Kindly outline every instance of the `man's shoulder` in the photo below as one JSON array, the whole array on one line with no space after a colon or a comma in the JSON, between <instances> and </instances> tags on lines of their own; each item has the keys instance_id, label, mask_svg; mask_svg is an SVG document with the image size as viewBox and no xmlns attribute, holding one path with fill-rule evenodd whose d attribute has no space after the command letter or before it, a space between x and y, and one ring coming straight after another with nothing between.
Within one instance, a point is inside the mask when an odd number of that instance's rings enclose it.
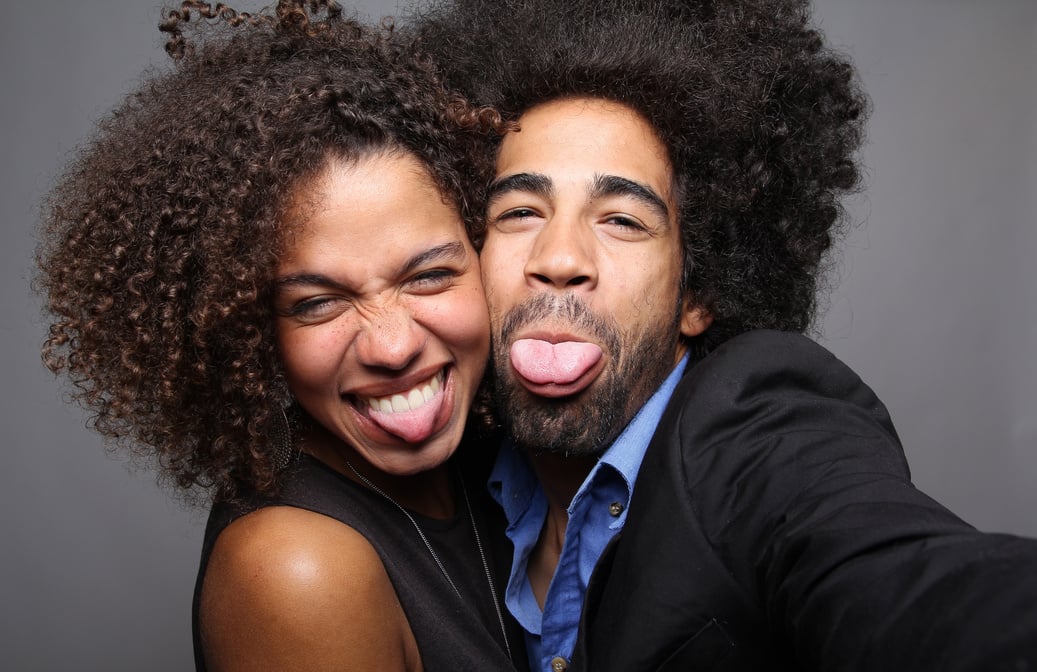
<instances>
[{"instance_id":1,"label":"man's shoulder","mask_svg":"<svg viewBox=\"0 0 1037 672\"><path fill-rule=\"evenodd\" d=\"M832 353L811 339L799 333L761 329L744 332L726 341L689 367L688 374L699 376L709 375L721 371L748 371L781 369L796 366L819 367L834 366L846 368Z\"/></svg>"},{"instance_id":2,"label":"man's shoulder","mask_svg":"<svg viewBox=\"0 0 1037 672\"><path fill-rule=\"evenodd\" d=\"M671 407L694 405L716 410L743 404L748 400L784 398L788 400L807 401L811 398L837 400L878 410L881 405L872 391L855 372L824 347L802 334L769 330L753 330L734 337L691 365L674 394Z\"/></svg>"},{"instance_id":3,"label":"man's shoulder","mask_svg":"<svg viewBox=\"0 0 1037 672\"><path fill-rule=\"evenodd\" d=\"M835 443L835 439L849 434L872 437L889 448L899 465L902 460L898 439L887 410L875 394L852 370L826 349L803 335L776 331L760 330L745 333L731 339L692 365L679 384L656 430L655 442L680 446L685 463L694 455L707 456L710 461L732 453L731 446L738 446L741 451L796 438L830 436L825 445L848 445L846 441ZM721 445L724 453L714 452Z\"/></svg>"}]
</instances>

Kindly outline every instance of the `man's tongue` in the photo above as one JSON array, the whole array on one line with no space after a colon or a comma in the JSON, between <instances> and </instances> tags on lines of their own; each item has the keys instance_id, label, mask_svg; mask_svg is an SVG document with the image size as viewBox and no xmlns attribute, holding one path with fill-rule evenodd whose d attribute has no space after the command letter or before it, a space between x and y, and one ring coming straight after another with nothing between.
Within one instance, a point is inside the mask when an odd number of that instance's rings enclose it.
<instances>
[{"instance_id":1,"label":"man's tongue","mask_svg":"<svg viewBox=\"0 0 1037 672\"><path fill-rule=\"evenodd\" d=\"M511 346L511 361L514 368L522 377L535 384L552 384L565 385L575 381L597 363L603 354L601 348L595 344L573 341L556 343L535 339L519 339Z\"/></svg>"},{"instance_id":2,"label":"man's tongue","mask_svg":"<svg viewBox=\"0 0 1037 672\"><path fill-rule=\"evenodd\" d=\"M444 397L443 390L438 390L432 399L419 405L415 399L409 402L401 397L403 403L398 399L394 399L393 405L397 410L390 412L381 410L369 409L368 414L371 420L386 431L397 436L410 443L417 443L425 440L431 436L435 428L436 419Z\"/></svg>"}]
</instances>

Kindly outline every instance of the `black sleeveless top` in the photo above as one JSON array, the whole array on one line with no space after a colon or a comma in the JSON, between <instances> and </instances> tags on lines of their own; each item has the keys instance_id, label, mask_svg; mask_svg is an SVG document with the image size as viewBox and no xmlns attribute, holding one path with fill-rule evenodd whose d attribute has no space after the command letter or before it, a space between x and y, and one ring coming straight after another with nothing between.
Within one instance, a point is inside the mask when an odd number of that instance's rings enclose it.
<instances>
[{"instance_id":1,"label":"black sleeveless top","mask_svg":"<svg viewBox=\"0 0 1037 672\"><path fill-rule=\"evenodd\" d=\"M204 671L199 622L199 600L209 557L219 534L235 519L265 506L293 506L329 516L355 529L371 543L381 559L413 631L425 671L527 669L523 633L504 607L503 591L509 574L511 554L504 533L503 517L486 492L485 479L473 479L471 474L463 476L498 598L514 663L509 657L464 500L459 493L456 514L452 520L435 520L410 512L439 557L463 599L457 597L410 521L395 505L310 456L302 453L288 468L283 487L275 497L245 496L242 502L214 504L205 532L193 607L193 628L196 671Z\"/></svg>"}]
</instances>

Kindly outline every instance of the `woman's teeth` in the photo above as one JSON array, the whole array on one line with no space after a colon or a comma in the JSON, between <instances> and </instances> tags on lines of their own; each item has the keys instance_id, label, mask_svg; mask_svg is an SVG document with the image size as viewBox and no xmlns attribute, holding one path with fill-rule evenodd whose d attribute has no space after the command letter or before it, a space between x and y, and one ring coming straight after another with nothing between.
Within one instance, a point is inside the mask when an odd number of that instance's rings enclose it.
<instances>
[{"instance_id":1,"label":"woman's teeth","mask_svg":"<svg viewBox=\"0 0 1037 672\"><path fill-rule=\"evenodd\" d=\"M435 395L441 388L441 381L442 371L428 380L421 383L406 391L381 397L371 397L366 399L371 410L387 413L397 413L415 410L433 399Z\"/></svg>"}]
</instances>

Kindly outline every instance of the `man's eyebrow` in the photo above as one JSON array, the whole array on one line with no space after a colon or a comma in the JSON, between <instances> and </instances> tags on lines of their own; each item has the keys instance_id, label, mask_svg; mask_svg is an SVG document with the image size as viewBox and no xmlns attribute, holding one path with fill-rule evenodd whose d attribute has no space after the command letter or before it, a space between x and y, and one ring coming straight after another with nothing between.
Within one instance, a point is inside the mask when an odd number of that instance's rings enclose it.
<instances>
[{"instance_id":1,"label":"man's eyebrow","mask_svg":"<svg viewBox=\"0 0 1037 672\"><path fill-rule=\"evenodd\" d=\"M551 179L545 175L537 173L517 173L493 181L488 190L487 202L491 204L504 193L515 191L527 192L545 198L550 198L553 194L553 185Z\"/></svg>"},{"instance_id":2,"label":"man's eyebrow","mask_svg":"<svg viewBox=\"0 0 1037 672\"><path fill-rule=\"evenodd\" d=\"M591 199L600 198L613 195L623 195L632 197L655 211L663 219L669 221L669 209L662 197L651 187L620 176L599 174L595 176L591 195Z\"/></svg>"}]
</instances>

